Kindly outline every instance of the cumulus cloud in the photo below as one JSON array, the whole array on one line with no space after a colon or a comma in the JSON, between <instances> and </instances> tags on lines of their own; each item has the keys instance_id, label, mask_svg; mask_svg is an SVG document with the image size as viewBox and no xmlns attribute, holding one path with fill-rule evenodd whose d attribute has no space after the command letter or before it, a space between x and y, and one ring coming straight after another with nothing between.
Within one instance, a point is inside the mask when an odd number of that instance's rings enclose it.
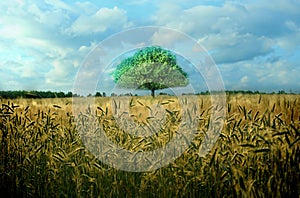
<instances>
[{"instance_id":1,"label":"cumulus cloud","mask_svg":"<svg viewBox=\"0 0 300 198\"><path fill-rule=\"evenodd\" d=\"M226 63L242 61L246 60L250 60L258 56L263 56L268 54L273 51L274 41L268 38L263 36L259 37L248 33L246 34L240 34L236 32L230 32L232 33L215 34L211 34L199 40L199 43L205 47L209 51L210 51L212 56L217 63Z\"/></svg>"},{"instance_id":2,"label":"cumulus cloud","mask_svg":"<svg viewBox=\"0 0 300 198\"><path fill-rule=\"evenodd\" d=\"M44 87L44 89L51 89L53 88L67 91L71 89L73 80L77 70L84 58L95 46L103 37L94 38L87 35L90 33L102 33L111 30L116 31L130 26L131 23L127 20L126 11L117 7L110 8L102 7L90 2L66 3L60 0L34 1L29 0L26 2L14 0L5 3L0 1L3 12L0 13L0 33L1 37L0 42L0 68L3 68L5 72L16 77L16 79L6 79L12 82L29 82L28 78L41 80L38 84ZM65 33L73 33L71 35Z\"/></svg>"},{"instance_id":3,"label":"cumulus cloud","mask_svg":"<svg viewBox=\"0 0 300 198\"><path fill-rule=\"evenodd\" d=\"M65 88L65 86L69 86L68 87L72 86L73 82L73 78L75 74L75 70L72 62L70 61L72 60L56 60L52 62L53 67L46 73L45 77L45 81L46 83L51 85L54 87L58 87Z\"/></svg>"},{"instance_id":4,"label":"cumulus cloud","mask_svg":"<svg viewBox=\"0 0 300 198\"><path fill-rule=\"evenodd\" d=\"M159 29L156 33L155 31L151 39L153 44L156 45L166 46L173 47L174 44L183 40L186 39L181 33L167 29Z\"/></svg>"},{"instance_id":5,"label":"cumulus cloud","mask_svg":"<svg viewBox=\"0 0 300 198\"><path fill-rule=\"evenodd\" d=\"M235 5L225 5L221 7L217 6L199 5L183 9L177 5L170 5L166 3L162 3L158 11L154 17L155 22L159 25L164 25L173 28L178 29L191 35L199 37L204 36L207 34L227 31L228 30L232 31L239 27L234 23L234 19L235 15L240 15L245 12L244 9L237 9Z\"/></svg>"},{"instance_id":6,"label":"cumulus cloud","mask_svg":"<svg viewBox=\"0 0 300 198\"><path fill-rule=\"evenodd\" d=\"M67 4L60 0L46 0L45 2L48 4L53 6L54 8L59 9L67 10L72 11L74 10L71 6Z\"/></svg>"},{"instance_id":7,"label":"cumulus cloud","mask_svg":"<svg viewBox=\"0 0 300 198\"><path fill-rule=\"evenodd\" d=\"M243 76L240 81L242 83L247 83L249 80L248 76Z\"/></svg>"},{"instance_id":8,"label":"cumulus cloud","mask_svg":"<svg viewBox=\"0 0 300 198\"><path fill-rule=\"evenodd\" d=\"M300 45L300 23L299 25L294 22L296 21L292 21L288 20L289 21L286 21L285 25L289 31L289 33L280 37L281 38L276 39L278 45L282 48L289 51L293 51L297 49Z\"/></svg>"},{"instance_id":9,"label":"cumulus cloud","mask_svg":"<svg viewBox=\"0 0 300 198\"><path fill-rule=\"evenodd\" d=\"M277 91L283 89L287 89L288 91L291 89L294 91L299 92L300 83L297 79L300 74L300 70L298 65L290 62L286 60L277 60L270 62L262 58L257 58L259 59L248 61L244 61L236 63L224 64L220 65L220 70L226 85L226 89L246 89L266 91L266 92L273 91Z\"/></svg>"},{"instance_id":10,"label":"cumulus cloud","mask_svg":"<svg viewBox=\"0 0 300 198\"><path fill-rule=\"evenodd\" d=\"M227 63L252 59L259 56L263 56L272 53L275 45L279 46L286 49L295 49L295 47L300 45L298 24L300 23L300 13L295 12L294 6L296 6L294 1L285 1L277 0L271 3L266 1L258 2L247 2L243 4L228 2L224 2L220 5L198 5L185 8L165 2L160 4L159 9L153 18L156 24L163 25L180 30L192 36L196 39L206 48L211 51L217 63ZM282 5L286 10L279 6L274 5Z\"/></svg>"},{"instance_id":11,"label":"cumulus cloud","mask_svg":"<svg viewBox=\"0 0 300 198\"><path fill-rule=\"evenodd\" d=\"M0 61L0 89L9 90L16 89L14 90L40 89L43 84L43 66L39 65L38 65L32 60L22 59L22 57L17 57L17 59L12 61L13 60L5 61Z\"/></svg>"},{"instance_id":12,"label":"cumulus cloud","mask_svg":"<svg viewBox=\"0 0 300 198\"><path fill-rule=\"evenodd\" d=\"M182 0L150 1L146 0L140 1L118 2L118 6L113 2L86 1L70 2L59 0L36 1L32 0L13 0L9 1L0 1L0 89L21 89L26 88L55 89L67 91L72 88L72 82L82 62L86 56L97 44L108 36L122 30L137 26L137 24L166 26L186 33L194 38L210 53L219 66L227 88L240 88L267 89L271 87L281 89L285 87L300 87L298 80L300 73L299 63L300 29L300 1L291 0L257 1L224 1L220 0L210 1ZM153 43L158 44L162 43L167 46L171 46L174 40L178 41L177 35L167 35L159 31L152 39ZM115 41L110 44L110 49L118 50L123 43ZM132 35L132 39L138 39L140 35ZM149 42L141 40L141 47L143 42Z\"/></svg>"},{"instance_id":13,"label":"cumulus cloud","mask_svg":"<svg viewBox=\"0 0 300 198\"><path fill-rule=\"evenodd\" d=\"M130 27L131 24L127 21L126 11L118 8L119 7L115 7L111 9L109 8L100 8L97 12L92 15L82 15L77 18L74 22L71 27L68 31L69 32L77 34L88 34L92 33L105 32L107 29L112 28L121 29L125 28Z\"/></svg>"}]
</instances>

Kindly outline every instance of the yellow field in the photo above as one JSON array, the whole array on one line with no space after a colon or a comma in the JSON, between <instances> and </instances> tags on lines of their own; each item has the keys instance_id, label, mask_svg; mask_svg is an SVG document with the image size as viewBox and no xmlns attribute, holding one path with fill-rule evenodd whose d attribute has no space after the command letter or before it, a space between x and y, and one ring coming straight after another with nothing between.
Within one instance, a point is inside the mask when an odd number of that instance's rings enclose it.
<instances>
[{"instance_id":1,"label":"yellow field","mask_svg":"<svg viewBox=\"0 0 300 198\"><path fill-rule=\"evenodd\" d=\"M180 102L176 97L158 96L153 99L149 97L134 97L128 99L129 105L123 106L111 98L79 98L73 107L71 98L61 99L33 99L1 100L0 119L0 191L14 196L33 197L300 197L300 95L239 95L227 95L226 116L221 134L213 148L206 157L200 157L198 151L209 126L211 113L211 107L210 96L198 96L197 103L197 126L195 138L187 149L172 163L157 170L145 172L128 172L119 170L103 163L88 150L77 129L96 130L100 126L110 140L128 150L145 152L161 148L171 140L177 134L183 115ZM142 137L126 133L129 126L129 119L133 128L142 129L149 125L152 119L161 119L160 131L150 136ZM163 111L166 117L159 117ZM83 112L78 116L73 112ZM118 123L127 123L124 126Z\"/></svg>"}]
</instances>

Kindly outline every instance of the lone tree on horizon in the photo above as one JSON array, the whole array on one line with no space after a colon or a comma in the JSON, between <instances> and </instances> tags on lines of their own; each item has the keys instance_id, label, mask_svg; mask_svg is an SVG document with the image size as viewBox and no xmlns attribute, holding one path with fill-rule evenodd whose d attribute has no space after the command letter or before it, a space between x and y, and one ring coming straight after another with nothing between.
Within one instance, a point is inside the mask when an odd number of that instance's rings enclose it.
<instances>
[{"instance_id":1,"label":"lone tree on horizon","mask_svg":"<svg viewBox=\"0 0 300 198\"><path fill-rule=\"evenodd\" d=\"M122 62L118 65L113 73L114 82L118 84L116 85L123 88L131 88L143 90L150 90L153 97L155 96L155 90L156 90L174 87L182 87L187 86L189 82L187 73L183 71L181 67L177 64L176 60L176 56L169 51L162 48L158 46L151 46L142 49L138 51L132 56L121 61Z\"/></svg>"}]
</instances>

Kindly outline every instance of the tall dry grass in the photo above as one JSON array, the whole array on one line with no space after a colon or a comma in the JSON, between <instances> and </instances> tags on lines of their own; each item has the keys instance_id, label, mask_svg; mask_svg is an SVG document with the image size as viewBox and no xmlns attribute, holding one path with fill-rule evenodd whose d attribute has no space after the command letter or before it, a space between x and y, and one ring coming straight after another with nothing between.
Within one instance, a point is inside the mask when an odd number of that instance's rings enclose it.
<instances>
[{"instance_id":1,"label":"tall dry grass","mask_svg":"<svg viewBox=\"0 0 300 198\"><path fill-rule=\"evenodd\" d=\"M131 120L141 126L151 117L151 105L161 104L167 110L163 128L156 136L147 138L143 141L131 134L127 134L118 124L113 112L114 108L122 108L107 98L96 98L93 104L92 113L83 97L77 108L82 108L83 116L78 118L73 115L72 99L24 99L9 101L1 100L0 117L0 187L1 192L11 196L32 197L299 197L300 191L300 99L299 95L227 95L227 114L222 132L217 142L211 151L205 158L199 157L198 150L210 123L211 107L209 96L199 96L198 100L199 124L196 137L188 149L172 163L167 166L154 171L140 173L128 172L117 170L101 162L86 149L77 130L84 123L85 116L92 116L101 123L106 133L113 142L133 151L141 149L146 151L160 147L167 143L176 132L181 116L178 101L170 96L158 97L154 100L146 97L135 97L130 99L129 116Z\"/></svg>"}]
</instances>

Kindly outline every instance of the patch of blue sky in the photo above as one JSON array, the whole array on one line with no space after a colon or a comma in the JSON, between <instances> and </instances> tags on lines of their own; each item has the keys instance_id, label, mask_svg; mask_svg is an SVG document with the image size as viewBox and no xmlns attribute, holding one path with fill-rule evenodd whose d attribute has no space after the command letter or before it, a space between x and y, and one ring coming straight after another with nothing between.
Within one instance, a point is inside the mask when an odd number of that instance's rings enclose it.
<instances>
[{"instance_id":1,"label":"patch of blue sky","mask_svg":"<svg viewBox=\"0 0 300 198\"><path fill-rule=\"evenodd\" d=\"M299 64L300 50L300 46L296 48L298 49L296 50L295 50L293 54L290 56L289 60L295 63ZM300 71L300 66L298 66L298 67Z\"/></svg>"}]
</instances>

